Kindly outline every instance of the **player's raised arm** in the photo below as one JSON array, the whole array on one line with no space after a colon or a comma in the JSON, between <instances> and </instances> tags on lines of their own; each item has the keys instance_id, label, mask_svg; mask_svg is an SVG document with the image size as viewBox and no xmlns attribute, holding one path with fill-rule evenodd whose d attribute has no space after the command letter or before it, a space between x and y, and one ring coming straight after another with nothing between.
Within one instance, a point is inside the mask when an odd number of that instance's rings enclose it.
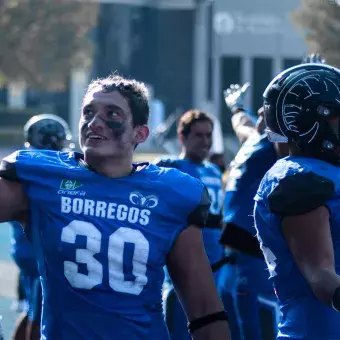
<instances>
[{"instance_id":1,"label":"player's raised arm","mask_svg":"<svg viewBox=\"0 0 340 340\"><path fill-rule=\"evenodd\" d=\"M205 251L202 239L201 227L204 226L208 213L210 202L205 189L202 196L201 202L188 218L189 227L184 230L178 237L168 257L167 265L177 293L180 299L188 318L189 322L188 326L194 340L230 340L230 336L226 313L217 292L214 282L212 272Z\"/></svg>"},{"instance_id":2,"label":"player's raised arm","mask_svg":"<svg viewBox=\"0 0 340 340\"><path fill-rule=\"evenodd\" d=\"M19 181L16 172L15 166L13 160L14 154L4 159L3 159L0 165L0 204L1 208L0 211L0 222L12 221L15 220L21 222L25 222L28 208L28 201L23 189L22 185Z\"/></svg>"},{"instance_id":3,"label":"player's raised arm","mask_svg":"<svg viewBox=\"0 0 340 340\"><path fill-rule=\"evenodd\" d=\"M242 143L254 132L255 128L255 123L254 121L244 108L244 98L250 86L250 83L245 83L242 87L238 84L232 84L228 89L224 90L224 96L225 102L227 106L230 110L232 114L231 121L233 129L240 143Z\"/></svg>"}]
</instances>

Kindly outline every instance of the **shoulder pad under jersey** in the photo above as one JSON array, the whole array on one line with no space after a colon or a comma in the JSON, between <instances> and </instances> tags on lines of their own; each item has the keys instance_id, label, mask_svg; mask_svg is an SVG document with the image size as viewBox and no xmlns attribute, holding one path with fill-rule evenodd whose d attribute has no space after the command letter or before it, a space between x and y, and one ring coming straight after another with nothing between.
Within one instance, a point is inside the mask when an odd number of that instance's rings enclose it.
<instances>
[{"instance_id":1,"label":"shoulder pad under jersey","mask_svg":"<svg viewBox=\"0 0 340 340\"><path fill-rule=\"evenodd\" d=\"M199 227L205 227L209 215L210 201L209 195L207 189L200 179L193 177L174 168L157 168L160 176L164 176L163 179L158 181L163 186L159 189L164 193L165 193L169 203L175 213L181 214L182 211L185 221L182 221L187 225L195 225Z\"/></svg>"},{"instance_id":2,"label":"shoulder pad under jersey","mask_svg":"<svg viewBox=\"0 0 340 340\"><path fill-rule=\"evenodd\" d=\"M73 158L73 153L61 152L46 150L18 150L2 160L0 167L0 177L10 180L18 180L28 182L37 181L40 175L40 179L51 173L51 169L60 169L65 166L65 162L61 160L61 155L68 160Z\"/></svg>"},{"instance_id":3,"label":"shoulder pad under jersey","mask_svg":"<svg viewBox=\"0 0 340 340\"><path fill-rule=\"evenodd\" d=\"M155 161L154 164L160 167L178 168L177 161L177 159L166 158L162 158Z\"/></svg>"},{"instance_id":4,"label":"shoulder pad under jersey","mask_svg":"<svg viewBox=\"0 0 340 340\"><path fill-rule=\"evenodd\" d=\"M17 151L2 159L0 166L0 177L1 177L8 180L19 180L19 179L16 168L17 157L19 152Z\"/></svg>"},{"instance_id":5,"label":"shoulder pad under jersey","mask_svg":"<svg viewBox=\"0 0 340 340\"><path fill-rule=\"evenodd\" d=\"M296 173L285 177L280 180L268 196L269 205L270 211L282 216L293 216L307 213L325 204L335 193L335 184L329 179L311 172Z\"/></svg>"}]
</instances>

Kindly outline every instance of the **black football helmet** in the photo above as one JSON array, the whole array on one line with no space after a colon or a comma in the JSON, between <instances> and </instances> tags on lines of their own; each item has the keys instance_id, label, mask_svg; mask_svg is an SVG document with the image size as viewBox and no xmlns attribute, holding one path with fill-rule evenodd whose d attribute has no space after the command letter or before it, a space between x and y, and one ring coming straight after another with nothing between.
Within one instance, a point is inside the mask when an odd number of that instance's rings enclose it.
<instances>
[{"instance_id":1,"label":"black football helmet","mask_svg":"<svg viewBox=\"0 0 340 340\"><path fill-rule=\"evenodd\" d=\"M284 71L275 77L270 83L263 94L264 100L264 115L267 135L270 141L274 142L293 143L306 153L314 157L338 164L340 163L340 150L339 128L336 132L331 127L330 122L340 116L340 70L328 65L319 63L308 63L295 66Z\"/></svg>"},{"instance_id":2,"label":"black football helmet","mask_svg":"<svg viewBox=\"0 0 340 340\"><path fill-rule=\"evenodd\" d=\"M72 137L70 129L68 125L65 120L55 115L51 114L41 114L33 117L25 124L24 129L25 147L30 148L52 150L60 151L65 150L69 150L74 148L74 144L72 142Z\"/></svg>"}]
</instances>

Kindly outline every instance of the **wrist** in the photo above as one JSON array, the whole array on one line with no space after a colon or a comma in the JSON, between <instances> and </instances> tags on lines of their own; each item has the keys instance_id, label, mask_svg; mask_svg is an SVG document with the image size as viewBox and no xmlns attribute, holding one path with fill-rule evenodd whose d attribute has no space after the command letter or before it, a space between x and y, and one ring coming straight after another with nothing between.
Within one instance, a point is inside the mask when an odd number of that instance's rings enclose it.
<instances>
[{"instance_id":1,"label":"wrist","mask_svg":"<svg viewBox=\"0 0 340 340\"><path fill-rule=\"evenodd\" d=\"M245 111L244 107L242 106L244 105L238 104L234 104L231 108L232 115L233 114L235 114L241 111Z\"/></svg>"},{"instance_id":2,"label":"wrist","mask_svg":"<svg viewBox=\"0 0 340 340\"><path fill-rule=\"evenodd\" d=\"M224 321L228 322L228 317L227 312L223 310L223 311L218 312L207 315L193 320L189 322L188 323L188 329L190 333L193 333L198 330L210 324L214 323L218 321Z\"/></svg>"}]
</instances>

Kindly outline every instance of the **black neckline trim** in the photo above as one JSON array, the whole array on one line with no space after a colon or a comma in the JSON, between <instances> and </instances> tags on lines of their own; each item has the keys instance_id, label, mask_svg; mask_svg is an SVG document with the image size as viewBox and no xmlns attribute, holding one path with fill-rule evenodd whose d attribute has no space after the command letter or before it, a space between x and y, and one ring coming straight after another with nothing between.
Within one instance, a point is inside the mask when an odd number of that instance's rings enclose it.
<instances>
[{"instance_id":1,"label":"black neckline trim","mask_svg":"<svg viewBox=\"0 0 340 340\"><path fill-rule=\"evenodd\" d=\"M74 152L74 156L77 163L81 168L90 170L91 171L97 174L99 173L92 167L84 161L84 156L83 154L78 152ZM138 172L140 167L144 167L149 165L149 162L142 162L140 163L133 163L132 165L132 169L129 175L127 176L130 176L136 172Z\"/></svg>"}]
</instances>

